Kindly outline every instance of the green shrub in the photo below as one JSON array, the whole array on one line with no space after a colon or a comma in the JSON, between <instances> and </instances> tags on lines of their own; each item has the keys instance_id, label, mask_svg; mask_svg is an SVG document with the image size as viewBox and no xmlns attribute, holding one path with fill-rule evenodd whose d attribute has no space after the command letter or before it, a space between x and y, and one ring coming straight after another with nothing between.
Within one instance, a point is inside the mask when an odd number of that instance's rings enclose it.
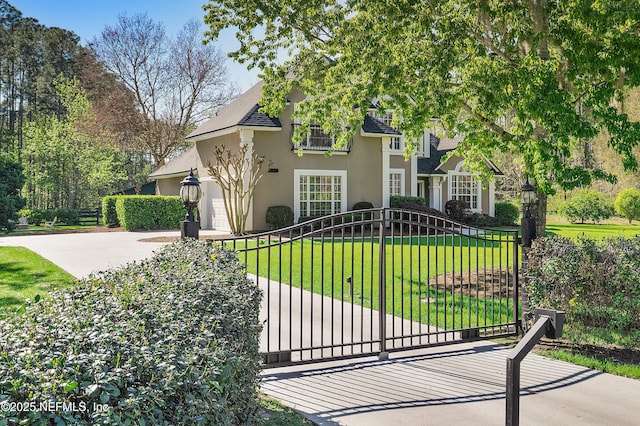
<instances>
[{"instance_id":1,"label":"green shrub","mask_svg":"<svg viewBox=\"0 0 640 426\"><path fill-rule=\"evenodd\" d=\"M529 263L527 289L530 294L531 308L540 307L567 311L570 320L592 327L603 327L618 332L632 332L640 330L640 236L629 239L617 238L606 239L599 242L584 238L574 242L568 238L558 237L545 237L534 240L529 256Z\"/></svg>"},{"instance_id":2,"label":"green shrub","mask_svg":"<svg viewBox=\"0 0 640 426\"><path fill-rule=\"evenodd\" d=\"M473 213L465 219L465 222L471 226L488 228L493 227L503 226L502 222L495 217L486 214L480 213Z\"/></svg>"},{"instance_id":3,"label":"green shrub","mask_svg":"<svg viewBox=\"0 0 640 426\"><path fill-rule=\"evenodd\" d=\"M574 223L578 222L583 223L588 220L592 221L596 223L609 218L615 213L612 203L608 202L604 194L587 190L580 190L572 198L561 204L559 213L566 218L569 222Z\"/></svg>"},{"instance_id":4,"label":"green shrub","mask_svg":"<svg viewBox=\"0 0 640 426\"><path fill-rule=\"evenodd\" d=\"M469 204L462 200L450 200L445 203L445 213L451 220L459 222L465 223L471 220L472 216Z\"/></svg>"},{"instance_id":5,"label":"green shrub","mask_svg":"<svg viewBox=\"0 0 640 426\"><path fill-rule=\"evenodd\" d=\"M294 214L292 210L289 206L279 205L277 206L271 206L267 208L266 215L266 223L272 226L273 229L279 229L294 225Z\"/></svg>"},{"instance_id":6,"label":"green shrub","mask_svg":"<svg viewBox=\"0 0 640 426\"><path fill-rule=\"evenodd\" d=\"M425 205L427 204L426 201L423 197L401 196L390 196L390 208L400 208L401 204L409 203Z\"/></svg>"},{"instance_id":7,"label":"green shrub","mask_svg":"<svg viewBox=\"0 0 640 426\"><path fill-rule=\"evenodd\" d=\"M24 209L19 211L18 215L23 216L27 219L28 223L39 227L43 222L52 221L57 218L56 224L67 225L78 225L80 222L80 215L79 210L73 209Z\"/></svg>"},{"instance_id":8,"label":"green shrub","mask_svg":"<svg viewBox=\"0 0 640 426\"><path fill-rule=\"evenodd\" d=\"M80 215L79 210L73 209L64 209L60 208L62 209L57 209L53 210L53 213L49 213L49 216L52 215L57 218L57 224L68 225L79 225L80 221Z\"/></svg>"},{"instance_id":9,"label":"green shrub","mask_svg":"<svg viewBox=\"0 0 640 426\"><path fill-rule=\"evenodd\" d=\"M633 188L626 188L618 193L614 203L615 210L622 216L628 219L629 223L631 223L633 219L640 219L640 190Z\"/></svg>"},{"instance_id":10,"label":"green shrub","mask_svg":"<svg viewBox=\"0 0 640 426\"><path fill-rule=\"evenodd\" d=\"M119 196L107 196L102 198L102 207L103 221L104 225L113 228L120 226L116 210L116 201Z\"/></svg>"},{"instance_id":11,"label":"green shrub","mask_svg":"<svg viewBox=\"0 0 640 426\"><path fill-rule=\"evenodd\" d=\"M158 230L179 229L180 225L180 221L184 220L186 211L182 202L178 196L135 195L127 196L118 196L116 200L116 210L119 224L127 231L140 230Z\"/></svg>"},{"instance_id":12,"label":"green shrub","mask_svg":"<svg viewBox=\"0 0 640 426\"><path fill-rule=\"evenodd\" d=\"M373 209L374 207L372 203L367 201L359 201L361 202L356 202L353 206L352 210L360 210Z\"/></svg>"},{"instance_id":13,"label":"green shrub","mask_svg":"<svg viewBox=\"0 0 640 426\"><path fill-rule=\"evenodd\" d=\"M18 212L18 217L24 217L27 219L28 223L32 225L39 226L48 219L45 216L47 211L39 209L23 209Z\"/></svg>"},{"instance_id":14,"label":"green shrub","mask_svg":"<svg viewBox=\"0 0 640 426\"><path fill-rule=\"evenodd\" d=\"M494 216L496 220L496 226L508 226L515 225L520 215L519 208L512 203L506 202L496 202L495 205L495 212Z\"/></svg>"},{"instance_id":15,"label":"green shrub","mask_svg":"<svg viewBox=\"0 0 640 426\"><path fill-rule=\"evenodd\" d=\"M258 407L257 389L260 369L258 336L261 328L258 316L261 297L259 288L247 279L245 270L233 253L194 240L164 247L150 259L85 279L70 291L56 292L26 309L26 313L0 322L0 402L75 403L76 411L54 412L36 410L2 413L18 424L46 424L91 425L97 424L168 425L229 425L252 424ZM105 404L106 412L94 410L95 404Z\"/></svg>"}]
</instances>

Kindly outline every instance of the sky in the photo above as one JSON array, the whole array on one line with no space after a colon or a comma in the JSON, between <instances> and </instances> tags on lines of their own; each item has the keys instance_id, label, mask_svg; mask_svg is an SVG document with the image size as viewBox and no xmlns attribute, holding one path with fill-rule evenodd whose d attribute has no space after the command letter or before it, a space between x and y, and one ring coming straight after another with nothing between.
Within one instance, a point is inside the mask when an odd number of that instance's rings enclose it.
<instances>
[{"instance_id":1,"label":"sky","mask_svg":"<svg viewBox=\"0 0 640 426\"><path fill-rule=\"evenodd\" d=\"M98 36L107 25L113 25L117 22L118 16L124 14L131 16L140 13L146 13L154 22L162 22L166 27L167 35L174 36L188 20L194 18L203 23L204 13L202 6L208 0L7 0L11 5L23 13L23 17L31 17L36 19L42 24L48 27L58 27L72 31L80 36L82 45L88 44L93 38ZM228 58L226 64L231 80L236 82L242 91L246 90L259 81L256 69L248 71L246 67ZM228 29L223 32L219 40L215 44L222 52L226 53L237 49L238 44L235 39L233 30Z\"/></svg>"}]
</instances>

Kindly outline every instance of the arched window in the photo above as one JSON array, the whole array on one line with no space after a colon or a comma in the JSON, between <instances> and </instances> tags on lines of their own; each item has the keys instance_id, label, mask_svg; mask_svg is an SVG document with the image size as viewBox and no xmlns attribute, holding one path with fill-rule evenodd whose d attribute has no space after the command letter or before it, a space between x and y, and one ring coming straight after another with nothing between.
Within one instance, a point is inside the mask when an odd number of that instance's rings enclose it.
<instances>
[{"instance_id":1,"label":"arched window","mask_svg":"<svg viewBox=\"0 0 640 426\"><path fill-rule=\"evenodd\" d=\"M465 201L471 209L477 212L481 211L482 202L481 195L481 183L475 176L463 169L464 161L460 161L456 166L455 169L448 172L448 185L449 199Z\"/></svg>"}]
</instances>

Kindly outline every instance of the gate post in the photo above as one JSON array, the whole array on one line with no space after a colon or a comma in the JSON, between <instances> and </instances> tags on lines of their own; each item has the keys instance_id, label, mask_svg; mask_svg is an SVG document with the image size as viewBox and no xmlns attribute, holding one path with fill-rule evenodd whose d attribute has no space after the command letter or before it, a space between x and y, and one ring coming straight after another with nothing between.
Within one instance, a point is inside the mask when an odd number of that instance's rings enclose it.
<instances>
[{"instance_id":1,"label":"gate post","mask_svg":"<svg viewBox=\"0 0 640 426\"><path fill-rule=\"evenodd\" d=\"M385 207L380 210L379 237L379 318L379 326L380 352L379 359L388 359L388 354L386 346L386 216L388 211Z\"/></svg>"},{"instance_id":2,"label":"gate post","mask_svg":"<svg viewBox=\"0 0 640 426\"><path fill-rule=\"evenodd\" d=\"M513 289L514 287L513 298L513 310L515 329L516 333L523 328L523 322L520 316L519 307L519 302L520 294L519 292L521 283L519 277L520 272L519 267L519 253L518 234L516 230L513 235L513 252L514 264L513 268L514 280ZM523 311L524 309L524 302L523 304Z\"/></svg>"}]
</instances>

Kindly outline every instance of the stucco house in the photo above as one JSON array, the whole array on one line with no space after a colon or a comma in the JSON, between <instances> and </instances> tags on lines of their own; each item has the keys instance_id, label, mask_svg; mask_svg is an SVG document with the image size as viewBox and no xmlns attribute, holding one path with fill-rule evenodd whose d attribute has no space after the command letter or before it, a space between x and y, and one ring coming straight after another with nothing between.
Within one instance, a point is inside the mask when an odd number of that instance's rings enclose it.
<instances>
[{"instance_id":1,"label":"stucco house","mask_svg":"<svg viewBox=\"0 0 640 426\"><path fill-rule=\"evenodd\" d=\"M292 92L288 98L288 105L279 117L270 117L258 111L263 82L259 82L187 136L194 146L150 175L156 182L157 193L163 195L178 195L180 182L193 168L200 180L203 194L199 207L202 229L229 230L220 189L208 174L207 165L213 158L213 146L222 144L233 150L245 144L274 163L257 185L246 230L268 230L265 215L268 206L287 205L293 209L296 222L302 216L321 216L350 210L356 202L367 201L378 207L388 207L391 195L421 196L425 198L431 207L443 210L446 200L461 199L467 202L474 211L493 215L495 202L493 182L484 189L474 176L465 171L463 159L455 156L441 163L442 156L456 147L457 142L453 139L442 140L427 131L421 139L418 153L406 162L403 154L404 142L402 134L390 126L391 115L379 116L373 108L347 147L328 156L323 155L334 142L319 126L312 125L310 133L301 147L292 145L291 138L295 124L291 117L296 103L306 98L302 92ZM304 155L298 156L298 147L303 149ZM502 173L492 165L497 175Z\"/></svg>"}]
</instances>

